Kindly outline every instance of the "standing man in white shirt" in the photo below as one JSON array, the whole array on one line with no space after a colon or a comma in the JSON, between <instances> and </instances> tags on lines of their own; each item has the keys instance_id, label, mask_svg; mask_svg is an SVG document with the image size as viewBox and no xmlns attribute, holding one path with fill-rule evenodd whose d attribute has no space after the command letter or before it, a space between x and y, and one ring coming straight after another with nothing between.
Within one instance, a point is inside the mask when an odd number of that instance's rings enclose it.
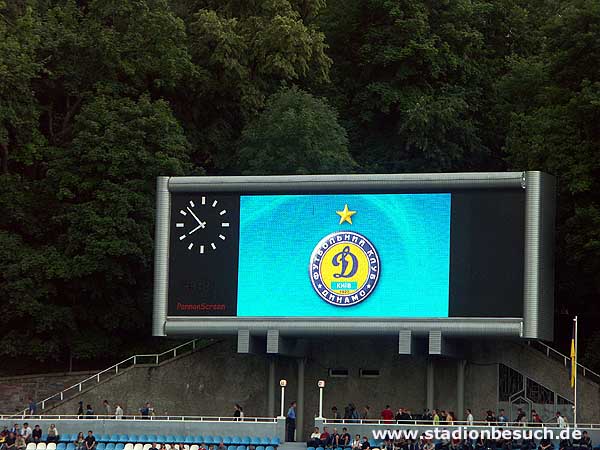
<instances>
[{"instance_id":1,"label":"standing man in white shirt","mask_svg":"<svg viewBox=\"0 0 600 450\"><path fill-rule=\"evenodd\" d=\"M559 428L566 428L567 426L566 421L559 411L556 413L556 417L557 423Z\"/></svg>"},{"instance_id":2,"label":"standing man in white shirt","mask_svg":"<svg viewBox=\"0 0 600 450\"><path fill-rule=\"evenodd\" d=\"M118 419L122 419L123 415L123 410L120 405L119 403L116 404L115 413L115 418Z\"/></svg>"},{"instance_id":3,"label":"standing man in white shirt","mask_svg":"<svg viewBox=\"0 0 600 450\"><path fill-rule=\"evenodd\" d=\"M469 426L473 426L474 422L474 417L473 417L471 409L466 409L467 415L466 419L468 427Z\"/></svg>"},{"instance_id":4,"label":"standing man in white shirt","mask_svg":"<svg viewBox=\"0 0 600 450\"><path fill-rule=\"evenodd\" d=\"M26 442L29 443L31 440L32 433L33 431L31 427L30 427L28 423L24 423L24 425L22 431L22 435Z\"/></svg>"}]
</instances>

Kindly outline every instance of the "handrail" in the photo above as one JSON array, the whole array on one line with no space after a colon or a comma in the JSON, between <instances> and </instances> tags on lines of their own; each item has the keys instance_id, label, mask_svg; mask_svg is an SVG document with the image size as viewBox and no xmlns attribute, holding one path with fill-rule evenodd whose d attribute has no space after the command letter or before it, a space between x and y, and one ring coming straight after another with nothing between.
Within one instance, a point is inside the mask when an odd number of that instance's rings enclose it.
<instances>
[{"instance_id":1,"label":"handrail","mask_svg":"<svg viewBox=\"0 0 600 450\"><path fill-rule=\"evenodd\" d=\"M571 363L571 358L541 341L534 341L528 340L527 342L529 346L542 352L546 354L547 357L551 357L556 360L561 360L565 367L570 367ZM589 378L594 379L595 383L600 383L600 374L599 374L578 362L576 364L581 370L583 376Z\"/></svg>"},{"instance_id":2,"label":"handrail","mask_svg":"<svg viewBox=\"0 0 600 450\"><path fill-rule=\"evenodd\" d=\"M119 374L119 370L136 366L142 364L138 362L138 359L151 359L151 361L143 364L150 364L156 366L162 362L160 358L171 354L173 355L165 360L176 358L180 348L192 346L190 351L195 351L198 343L201 339L194 339L161 353L153 354L143 354L131 356L122 361L107 368L59 392L36 403L43 411L46 407L48 402L58 398L60 402L65 400L65 393L73 389L77 389L77 393L81 392L85 383L94 380L99 384L101 380L101 375L114 372L115 376ZM20 415L27 416L28 408L20 412ZM126 365L128 367L122 367Z\"/></svg>"},{"instance_id":3,"label":"handrail","mask_svg":"<svg viewBox=\"0 0 600 450\"><path fill-rule=\"evenodd\" d=\"M257 423L277 423L277 417L248 417L218 416L169 416L165 415L159 416L126 415L121 418L117 418L113 415L93 415L89 416L71 415L54 415L50 414L46 415L36 415L18 414L16 415L0 415L0 420L15 420L19 419L24 420L50 420L54 421L63 420L81 420L85 421L94 420L136 421L186 421L209 422L234 422Z\"/></svg>"},{"instance_id":4,"label":"handrail","mask_svg":"<svg viewBox=\"0 0 600 450\"><path fill-rule=\"evenodd\" d=\"M451 424L447 423L442 423L434 425L432 420L419 419L405 420L366 419L339 419L323 418L323 425L339 425L343 424L352 425L383 425L387 427L391 425L404 426L426 426L430 427L434 426L440 428L453 427L488 427L493 426L503 428L560 428L556 422L537 423L535 422L501 422L475 421L471 424L466 421L455 421ZM584 424L578 423L577 428L600 428L600 424Z\"/></svg>"}]
</instances>

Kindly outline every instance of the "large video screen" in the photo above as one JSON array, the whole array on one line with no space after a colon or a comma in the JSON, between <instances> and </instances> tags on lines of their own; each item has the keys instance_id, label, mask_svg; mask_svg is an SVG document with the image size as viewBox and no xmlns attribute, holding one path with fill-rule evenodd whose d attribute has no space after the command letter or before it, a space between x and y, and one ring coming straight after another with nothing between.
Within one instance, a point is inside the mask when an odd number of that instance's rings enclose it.
<instances>
[{"instance_id":1,"label":"large video screen","mask_svg":"<svg viewBox=\"0 0 600 450\"><path fill-rule=\"evenodd\" d=\"M361 318L522 317L524 194L514 190L456 190L444 192L284 194L266 194L174 192L171 196L169 252L168 316L290 317L327 318L349 317Z\"/></svg>"}]
</instances>

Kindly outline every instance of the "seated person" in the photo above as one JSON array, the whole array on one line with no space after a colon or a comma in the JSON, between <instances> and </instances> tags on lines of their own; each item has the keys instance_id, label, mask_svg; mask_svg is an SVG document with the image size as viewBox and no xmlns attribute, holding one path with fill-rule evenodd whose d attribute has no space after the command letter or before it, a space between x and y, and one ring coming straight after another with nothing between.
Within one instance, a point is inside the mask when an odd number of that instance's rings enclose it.
<instances>
[{"instance_id":1,"label":"seated person","mask_svg":"<svg viewBox=\"0 0 600 450\"><path fill-rule=\"evenodd\" d=\"M206 443L201 443L199 447L199 450L207 450L207 448L205 444Z\"/></svg>"},{"instance_id":2,"label":"seated person","mask_svg":"<svg viewBox=\"0 0 600 450\"><path fill-rule=\"evenodd\" d=\"M371 446L367 437L368 436L363 436L361 444L361 450L368 450L372 447Z\"/></svg>"},{"instance_id":3,"label":"seated person","mask_svg":"<svg viewBox=\"0 0 600 450\"><path fill-rule=\"evenodd\" d=\"M55 425L56 424L51 424L48 430L47 435L47 443L58 443L59 439L59 433Z\"/></svg>"},{"instance_id":4,"label":"seated person","mask_svg":"<svg viewBox=\"0 0 600 450\"><path fill-rule=\"evenodd\" d=\"M326 447L330 445L330 434L327 427L325 427L324 426L323 431L320 436L320 444L322 447Z\"/></svg>"},{"instance_id":5,"label":"seated person","mask_svg":"<svg viewBox=\"0 0 600 450\"><path fill-rule=\"evenodd\" d=\"M540 442L538 449L539 450L550 450L554 448L554 446L552 443L552 442L547 439L542 439Z\"/></svg>"},{"instance_id":6,"label":"seated person","mask_svg":"<svg viewBox=\"0 0 600 450\"><path fill-rule=\"evenodd\" d=\"M310 436L309 440L307 442L307 446L312 447L318 447L320 444L320 438L321 434L319 430L319 427L314 427L314 429Z\"/></svg>"},{"instance_id":7,"label":"seated person","mask_svg":"<svg viewBox=\"0 0 600 450\"><path fill-rule=\"evenodd\" d=\"M7 433L9 434L5 437L3 449L6 450L15 450L16 448L15 444L16 442L16 437L15 433L11 431L11 432Z\"/></svg>"},{"instance_id":8,"label":"seated person","mask_svg":"<svg viewBox=\"0 0 600 450\"><path fill-rule=\"evenodd\" d=\"M17 435L15 441L15 449L18 450L25 450L27 445L25 438L23 435Z\"/></svg>"},{"instance_id":9,"label":"seated person","mask_svg":"<svg viewBox=\"0 0 600 450\"><path fill-rule=\"evenodd\" d=\"M335 448L339 447L339 443L340 435L337 430L337 428L334 428L330 436L330 440L329 444L334 448Z\"/></svg>"},{"instance_id":10,"label":"seated person","mask_svg":"<svg viewBox=\"0 0 600 450\"><path fill-rule=\"evenodd\" d=\"M361 442L360 435L358 434L356 434L354 439L351 444L352 450L359 450L361 447Z\"/></svg>"},{"instance_id":11,"label":"seated person","mask_svg":"<svg viewBox=\"0 0 600 450\"><path fill-rule=\"evenodd\" d=\"M91 430L89 430L87 435L85 439L85 450L95 450L96 446L96 439Z\"/></svg>"},{"instance_id":12,"label":"seated person","mask_svg":"<svg viewBox=\"0 0 600 450\"><path fill-rule=\"evenodd\" d=\"M339 445L343 447L347 447L351 445L352 438L348 431L346 427L342 428L342 433L340 437Z\"/></svg>"},{"instance_id":13,"label":"seated person","mask_svg":"<svg viewBox=\"0 0 600 450\"><path fill-rule=\"evenodd\" d=\"M575 447L577 447L580 449L585 450L589 449L590 450L592 449L592 444L591 439L587 431L583 431L581 438L576 443Z\"/></svg>"},{"instance_id":14,"label":"seated person","mask_svg":"<svg viewBox=\"0 0 600 450\"><path fill-rule=\"evenodd\" d=\"M39 425L35 425L35 426L32 432L31 437L32 442L37 443L41 442L42 435L42 431Z\"/></svg>"},{"instance_id":15,"label":"seated person","mask_svg":"<svg viewBox=\"0 0 600 450\"><path fill-rule=\"evenodd\" d=\"M573 446L570 440L566 439L564 439L560 441L559 446L559 450L572 450Z\"/></svg>"}]
</instances>

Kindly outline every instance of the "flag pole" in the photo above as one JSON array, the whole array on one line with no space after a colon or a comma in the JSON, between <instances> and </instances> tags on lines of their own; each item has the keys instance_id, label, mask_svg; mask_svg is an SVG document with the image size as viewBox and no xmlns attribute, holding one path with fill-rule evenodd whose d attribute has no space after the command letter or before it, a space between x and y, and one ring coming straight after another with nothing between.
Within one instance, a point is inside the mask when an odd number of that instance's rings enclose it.
<instances>
[{"instance_id":1,"label":"flag pole","mask_svg":"<svg viewBox=\"0 0 600 450\"><path fill-rule=\"evenodd\" d=\"M574 360L575 358L574 364L572 361L572 365L574 372L574 417L574 428L578 427L577 426L577 367L578 351L577 347L578 343L578 323L577 316L575 316L574 321L574 337L575 353Z\"/></svg>"}]
</instances>

